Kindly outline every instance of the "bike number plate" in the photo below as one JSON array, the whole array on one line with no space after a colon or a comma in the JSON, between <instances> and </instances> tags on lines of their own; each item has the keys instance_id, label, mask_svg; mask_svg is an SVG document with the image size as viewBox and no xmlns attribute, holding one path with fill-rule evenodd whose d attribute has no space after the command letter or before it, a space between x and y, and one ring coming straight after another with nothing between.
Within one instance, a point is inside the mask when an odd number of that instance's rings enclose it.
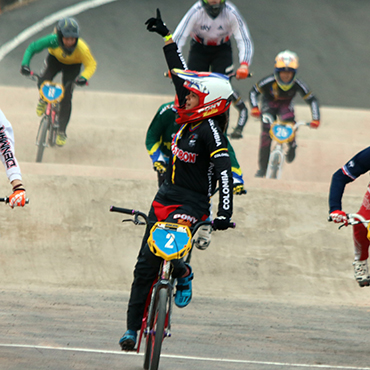
<instances>
[{"instance_id":1,"label":"bike number plate","mask_svg":"<svg viewBox=\"0 0 370 370\"><path fill-rule=\"evenodd\" d=\"M278 124L271 127L271 134L273 139L281 143L288 141L294 136L294 132L293 127L292 125L280 125Z\"/></svg>"},{"instance_id":2,"label":"bike number plate","mask_svg":"<svg viewBox=\"0 0 370 370\"><path fill-rule=\"evenodd\" d=\"M44 82L40 88L41 95L44 100L50 103L58 102L62 100L64 94L64 90L62 85L53 83L45 82Z\"/></svg>"},{"instance_id":3,"label":"bike number plate","mask_svg":"<svg viewBox=\"0 0 370 370\"><path fill-rule=\"evenodd\" d=\"M153 226L148 239L148 244L151 251L156 255L168 261L174 259L179 259L184 257L191 249L191 234L190 230L187 226L163 222L158 222Z\"/></svg>"}]
</instances>

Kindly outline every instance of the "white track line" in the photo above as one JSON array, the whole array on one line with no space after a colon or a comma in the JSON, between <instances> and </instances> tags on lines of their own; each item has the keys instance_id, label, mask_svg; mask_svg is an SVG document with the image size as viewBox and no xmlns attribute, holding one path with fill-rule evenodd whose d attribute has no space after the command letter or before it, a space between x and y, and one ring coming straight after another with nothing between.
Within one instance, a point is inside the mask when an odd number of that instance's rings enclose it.
<instances>
[{"instance_id":1,"label":"white track line","mask_svg":"<svg viewBox=\"0 0 370 370\"><path fill-rule=\"evenodd\" d=\"M273 362L259 361L237 360L221 358L212 358L188 356L170 355L165 354L161 354L161 358L172 358L188 360L199 361L218 362L229 363L246 364L267 365L285 367L297 367L314 369L334 369L357 370L370 370L370 367L362 367L342 366L318 364L305 364L287 363ZM142 356L142 353L138 354L135 352L128 352L116 351L100 350L79 348L61 347L42 346L34 345L1 344L0 342L0 347L22 348L51 350L64 351L82 352L89 353L106 354L119 355L136 355Z\"/></svg>"},{"instance_id":2,"label":"white track line","mask_svg":"<svg viewBox=\"0 0 370 370\"><path fill-rule=\"evenodd\" d=\"M63 17L75 15L85 11L89 9L93 8L109 3L113 2L118 0L87 0L61 10L46 17L42 20L36 23L23 31L14 38L8 42L0 46L0 61L8 54L18 46L25 41L45 28L53 24Z\"/></svg>"}]
</instances>

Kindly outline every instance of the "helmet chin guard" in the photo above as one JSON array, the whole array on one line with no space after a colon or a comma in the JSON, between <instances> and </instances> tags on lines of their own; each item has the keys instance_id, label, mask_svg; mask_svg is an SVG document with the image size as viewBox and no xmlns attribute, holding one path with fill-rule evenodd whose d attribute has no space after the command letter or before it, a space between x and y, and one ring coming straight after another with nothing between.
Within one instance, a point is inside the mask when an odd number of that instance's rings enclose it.
<instances>
[{"instance_id":1,"label":"helmet chin guard","mask_svg":"<svg viewBox=\"0 0 370 370\"><path fill-rule=\"evenodd\" d=\"M275 61L275 68L274 72L275 78L280 88L285 91L289 90L293 85L295 81L296 77L296 73L299 66L299 59L296 53L289 50L286 50L281 52L276 56ZM293 78L288 82L283 82L280 77L280 71L289 71L293 72Z\"/></svg>"},{"instance_id":2,"label":"helmet chin guard","mask_svg":"<svg viewBox=\"0 0 370 370\"><path fill-rule=\"evenodd\" d=\"M208 3L208 0L202 0L202 4L206 11L209 16L214 19L219 15L225 6L225 4L226 0L221 0L219 4L212 5Z\"/></svg>"},{"instance_id":3,"label":"helmet chin guard","mask_svg":"<svg viewBox=\"0 0 370 370\"><path fill-rule=\"evenodd\" d=\"M199 104L195 107L191 109L186 109L184 106L176 107L179 117L175 121L180 124L198 121L222 114L228 110L231 100L231 96L233 91L228 77L222 74L207 72L200 72L177 69L172 69L172 74L177 76L185 81L183 85L186 89L193 92L199 97Z\"/></svg>"}]
</instances>

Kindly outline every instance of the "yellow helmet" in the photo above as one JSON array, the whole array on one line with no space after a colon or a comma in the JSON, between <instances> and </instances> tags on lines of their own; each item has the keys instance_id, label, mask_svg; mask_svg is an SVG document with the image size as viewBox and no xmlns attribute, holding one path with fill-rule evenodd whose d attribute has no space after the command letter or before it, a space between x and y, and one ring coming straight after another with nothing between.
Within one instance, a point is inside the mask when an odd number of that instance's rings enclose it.
<instances>
[{"instance_id":1,"label":"yellow helmet","mask_svg":"<svg viewBox=\"0 0 370 370\"><path fill-rule=\"evenodd\" d=\"M274 69L275 78L280 88L285 91L289 90L293 85L296 77L296 73L299 65L299 60L297 54L288 50L286 50L281 52L276 56L275 61L275 71ZM283 82L280 78L280 71L289 71L293 72L293 78L288 82Z\"/></svg>"}]
</instances>

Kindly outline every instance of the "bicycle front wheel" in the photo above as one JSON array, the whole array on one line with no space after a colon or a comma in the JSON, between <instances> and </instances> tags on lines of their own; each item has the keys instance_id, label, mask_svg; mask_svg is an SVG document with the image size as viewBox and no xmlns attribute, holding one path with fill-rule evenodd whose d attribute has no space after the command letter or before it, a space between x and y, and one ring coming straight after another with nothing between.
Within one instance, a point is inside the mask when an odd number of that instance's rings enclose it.
<instances>
[{"instance_id":1,"label":"bicycle front wheel","mask_svg":"<svg viewBox=\"0 0 370 370\"><path fill-rule=\"evenodd\" d=\"M271 177L272 179L276 179L277 178L277 174L280 168L280 160L278 155L277 152L273 158L271 172Z\"/></svg>"},{"instance_id":2,"label":"bicycle front wheel","mask_svg":"<svg viewBox=\"0 0 370 370\"><path fill-rule=\"evenodd\" d=\"M158 369L161 351L163 339L164 339L166 318L167 313L168 301L169 298L166 287L159 290L156 304L154 308L154 318L149 335L152 338L148 340L152 346L151 352L151 358L149 370L156 370Z\"/></svg>"},{"instance_id":3,"label":"bicycle front wheel","mask_svg":"<svg viewBox=\"0 0 370 370\"><path fill-rule=\"evenodd\" d=\"M275 149L275 150L271 152L269 159L266 175L266 178L273 179L277 179L281 177L282 168L283 160L283 156L282 152Z\"/></svg>"},{"instance_id":4,"label":"bicycle front wheel","mask_svg":"<svg viewBox=\"0 0 370 370\"><path fill-rule=\"evenodd\" d=\"M46 144L46 138L48 129L49 119L47 116L44 116L41 121L40 123L36 141L37 149L36 162L40 163L41 162L42 162L43 155Z\"/></svg>"},{"instance_id":5,"label":"bicycle front wheel","mask_svg":"<svg viewBox=\"0 0 370 370\"><path fill-rule=\"evenodd\" d=\"M153 347L152 340L152 336L149 332L146 337L146 343L144 357L144 363L143 368L146 370L148 370L150 365L152 352L152 345ZM152 327L151 325L151 329L152 331Z\"/></svg>"}]
</instances>

